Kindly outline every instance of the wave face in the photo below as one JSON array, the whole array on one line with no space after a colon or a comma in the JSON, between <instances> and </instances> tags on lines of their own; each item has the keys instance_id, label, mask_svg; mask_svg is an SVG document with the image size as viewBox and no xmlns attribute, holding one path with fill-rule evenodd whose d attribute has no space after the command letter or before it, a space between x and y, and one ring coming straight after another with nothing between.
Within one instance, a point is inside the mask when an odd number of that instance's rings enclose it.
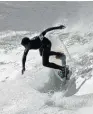
<instances>
[{"instance_id":1,"label":"wave face","mask_svg":"<svg viewBox=\"0 0 93 114\"><path fill-rule=\"evenodd\" d=\"M93 2L0 2L0 20L1 24L0 29L0 84L0 113L3 114L51 114L62 114L60 113L69 114L80 114L84 113L87 114L90 110L93 114L92 108L93 110L93 40L92 21L93 15L92 13L93 9L93 5L92 7ZM40 33L39 29L40 30L44 29L48 27L57 25L65 23L66 29L59 31L53 31L46 35L52 41L52 50L62 50L66 54L67 58L67 63L73 70L73 74L70 81L68 81L66 85L62 85L62 83L55 75L52 69L47 68L42 65L42 59L39 54L38 50L31 50L28 55L26 65L26 71L24 75L21 75L21 62L24 49L20 44L23 37L27 36L31 38L36 35Z\"/></svg>"}]
</instances>

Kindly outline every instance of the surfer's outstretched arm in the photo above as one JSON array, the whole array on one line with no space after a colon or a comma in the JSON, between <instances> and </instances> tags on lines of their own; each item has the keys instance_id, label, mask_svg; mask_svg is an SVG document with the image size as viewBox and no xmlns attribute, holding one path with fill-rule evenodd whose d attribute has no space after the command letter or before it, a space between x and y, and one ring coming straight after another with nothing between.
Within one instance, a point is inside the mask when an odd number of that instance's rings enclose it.
<instances>
[{"instance_id":1,"label":"surfer's outstretched arm","mask_svg":"<svg viewBox=\"0 0 93 114\"><path fill-rule=\"evenodd\" d=\"M27 49L25 49L24 52L22 59L22 75L24 73L25 69L25 64L27 55L29 50Z\"/></svg>"},{"instance_id":2,"label":"surfer's outstretched arm","mask_svg":"<svg viewBox=\"0 0 93 114\"><path fill-rule=\"evenodd\" d=\"M46 35L47 32L58 29L64 29L66 27L63 25L59 25L61 26L51 27L43 31L40 35L44 35L42 36Z\"/></svg>"}]
</instances>

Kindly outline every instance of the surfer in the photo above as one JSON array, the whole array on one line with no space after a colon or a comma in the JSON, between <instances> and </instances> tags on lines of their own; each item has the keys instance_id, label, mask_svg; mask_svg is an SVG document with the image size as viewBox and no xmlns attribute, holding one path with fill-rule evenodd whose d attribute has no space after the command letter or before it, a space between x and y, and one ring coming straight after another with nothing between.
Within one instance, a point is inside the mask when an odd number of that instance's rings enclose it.
<instances>
[{"instance_id":1,"label":"surfer","mask_svg":"<svg viewBox=\"0 0 93 114\"><path fill-rule=\"evenodd\" d=\"M63 29L66 27L63 25L59 25L61 26L51 27L43 31L40 35L36 36L31 39L27 38L29 37L24 37L21 42L21 43L25 48L24 53L22 59L22 75L24 73L25 69L25 64L27 55L29 51L29 50L33 49L37 50L35 49L39 49L40 55L41 57L42 55L42 62L43 66L51 68L58 69L62 71L64 71L64 68L66 67L58 65L54 63L49 62L49 56L55 55L57 57L61 56L65 56L63 53L51 51L51 48L52 44L50 40L46 37L45 36L47 32L58 29Z\"/></svg>"}]
</instances>

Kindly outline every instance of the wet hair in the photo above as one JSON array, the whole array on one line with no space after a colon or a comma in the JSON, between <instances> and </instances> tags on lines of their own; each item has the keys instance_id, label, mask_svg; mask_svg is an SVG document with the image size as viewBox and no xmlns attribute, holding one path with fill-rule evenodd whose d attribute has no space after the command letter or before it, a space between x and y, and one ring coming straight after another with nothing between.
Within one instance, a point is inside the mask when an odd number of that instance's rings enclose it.
<instances>
[{"instance_id":1,"label":"wet hair","mask_svg":"<svg viewBox=\"0 0 93 114\"><path fill-rule=\"evenodd\" d=\"M30 41L30 39L28 37L24 37L21 42L22 45L27 45Z\"/></svg>"}]
</instances>

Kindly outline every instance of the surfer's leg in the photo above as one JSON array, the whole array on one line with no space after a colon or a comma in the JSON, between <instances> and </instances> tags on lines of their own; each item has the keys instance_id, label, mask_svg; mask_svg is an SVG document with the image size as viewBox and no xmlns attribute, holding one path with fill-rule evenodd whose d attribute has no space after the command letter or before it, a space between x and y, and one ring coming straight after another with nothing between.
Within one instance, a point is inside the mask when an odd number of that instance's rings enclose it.
<instances>
[{"instance_id":1,"label":"surfer's leg","mask_svg":"<svg viewBox=\"0 0 93 114\"><path fill-rule=\"evenodd\" d=\"M62 65L65 66L66 66L66 57L64 53L51 51L49 52L49 56L56 55L57 60L58 59L61 59L62 61Z\"/></svg>"},{"instance_id":2,"label":"surfer's leg","mask_svg":"<svg viewBox=\"0 0 93 114\"><path fill-rule=\"evenodd\" d=\"M55 55L58 56L62 56L62 53L61 52L49 51L49 56Z\"/></svg>"},{"instance_id":3,"label":"surfer's leg","mask_svg":"<svg viewBox=\"0 0 93 114\"><path fill-rule=\"evenodd\" d=\"M66 56L63 52L62 55L60 58L62 61L62 66L66 66Z\"/></svg>"},{"instance_id":4,"label":"surfer's leg","mask_svg":"<svg viewBox=\"0 0 93 114\"><path fill-rule=\"evenodd\" d=\"M66 66L66 57L64 53L51 51L49 52L49 56L53 55L57 55L56 56L57 59L61 59L62 61L62 66Z\"/></svg>"},{"instance_id":5,"label":"surfer's leg","mask_svg":"<svg viewBox=\"0 0 93 114\"><path fill-rule=\"evenodd\" d=\"M45 48L42 53L42 61L44 66L51 68L62 70L63 67L54 63L49 62L49 55L50 57L49 53L50 53L48 48Z\"/></svg>"},{"instance_id":6,"label":"surfer's leg","mask_svg":"<svg viewBox=\"0 0 93 114\"><path fill-rule=\"evenodd\" d=\"M42 55L43 47L39 48L39 51L41 57Z\"/></svg>"}]
</instances>

